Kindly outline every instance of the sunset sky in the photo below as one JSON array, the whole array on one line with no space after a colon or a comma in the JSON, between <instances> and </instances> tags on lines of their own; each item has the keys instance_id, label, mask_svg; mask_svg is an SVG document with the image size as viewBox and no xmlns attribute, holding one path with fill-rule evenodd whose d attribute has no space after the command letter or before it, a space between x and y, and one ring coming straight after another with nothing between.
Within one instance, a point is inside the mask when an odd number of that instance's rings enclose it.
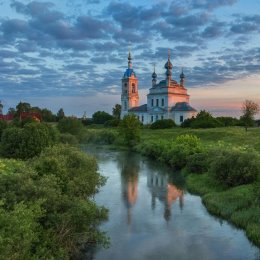
<instances>
[{"instance_id":1,"label":"sunset sky","mask_svg":"<svg viewBox=\"0 0 260 260\"><path fill-rule=\"evenodd\" d=\"M155 63L159 81L165 77L163 65L167 59L167 50L171 48L171 58L173 65L173 78L178 81L180 72L182 66L186 77L186 86L191 97L191 105L199 110L204 108L216 115L226 115L239 116L242 102L246 99L250 99L260 104L260 0L146 0L138 1L72 0L22 1L0 0L0 99L3 103L5 112L20 101L26 102L42 107L47 107L56 113L59 108L64 108L66 114L82 116L85 110L89 118L96 110L104 110L111 113L112 108L116 103L120 103L120 93L121 79L127 66L127 55L130 44L133 57L133 67L139 79L140 104L146 103L146 95L151 85L151 75Z\"/></svg>"}]
</instances>

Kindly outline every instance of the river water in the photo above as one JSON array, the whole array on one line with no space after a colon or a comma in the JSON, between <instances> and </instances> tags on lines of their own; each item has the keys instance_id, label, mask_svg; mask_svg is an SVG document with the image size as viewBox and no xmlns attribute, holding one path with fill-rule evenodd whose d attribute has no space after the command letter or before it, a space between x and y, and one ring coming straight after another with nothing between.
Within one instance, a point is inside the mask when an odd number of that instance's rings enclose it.
<instances>
[{"instance_id":1,"label":"river water","mask_svg":"<svg viewBox=\"0 0 260 260\"><path fill-rule=\"evenodd\" d=\"M155 161L150 160L135 153L106 150L98 147L94 148L86 148L87 152L98 158L99 172L104 176L108 177L106 184L95 197L96 203L103 205L109 209L109 220L102 225L101 229L107 233L111 240L110 248L96 250L93 259L98 260L221 260L260 260L260 250L249 242L244 233L230 224L209 214L203 205L199 196L190 195L184 188L184 181L178 173L174 173L170 169Z\"/></svg>"}]
</instances>

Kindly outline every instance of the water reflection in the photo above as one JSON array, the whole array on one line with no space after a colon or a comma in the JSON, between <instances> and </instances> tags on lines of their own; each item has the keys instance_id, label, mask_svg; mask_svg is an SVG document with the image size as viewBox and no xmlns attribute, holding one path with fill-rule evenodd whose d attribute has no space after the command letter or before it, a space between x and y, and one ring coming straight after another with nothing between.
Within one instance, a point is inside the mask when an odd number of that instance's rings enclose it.
<instances>
[{"instance_id":1,"label":"water reflection","mask_svg":"<svg viewBox=\"0 0 260 260\"><path fill-rule=\"evenodd\" d=\"M109 208L109 221L102 224L101 229L106 232L111 239L110 249L100 249L89 251L86 260L92 259L99 260L109 259L118 260L156 260L160 259L199 260L203 259L212 260L242 260L246 259L251 260L259 259L259 249L251 245L245 236L244 232L233 227L225 221L220 225L216 219L209 214L201 202L201 198L182 191L184 182L180 174L174 172L155 161L151 161L137 154L104 150L103 148L94 150L87 149L98 158L100 173L108 178L107 183L95 197L96 202Z\"/></svg>"},{"instance_id":2,"label":"water reflection","mask_svg":"<svg viewBox=\"0 0 260 260\"><path fill-rule=\"evenodd\" d=\"M179 205L182 210L184 203L184 194L183 190L174 185L170 180L169 174L165 173L162 168L162 166L158 167L158 163L154 165L151 163L145 162L140 160L140 156L130 152L125 154L118 157L118 167L120 171L121 175L121 182L122 198L126 207L127 211L127 224L130 225L132 221L132 209L135 205L137 201L138 197L138 186L139 172L142 167L146 164L150 173L146 175L147 179L147 187L150 192L151 196L151 208L154 210L156 207L156 202L157 200L164 205L164 211L162 215L167 222L171 219L171 208L173 203L177 200L179 200Z\"/></svg>"},{"instance_id":3,"label":"water reflection","mask_svg":"<svg viewBox=\"0 0 260 260\"><path fill-rule=\"evenodd\" d=\"M164 204L164 218L167 222L170 220L171 216L171 208L173 203L178 199L179 199L179 204L181 209L183 206L184 201L183 190L177 188L176 186L169 182L169 176L165 174L161 174L158 172L152 172L151 174L147 175L147 185L150 191L151 195L151 204L153 211L156 207L156 199L157 199Z\"/></svg>"}]
</instances>

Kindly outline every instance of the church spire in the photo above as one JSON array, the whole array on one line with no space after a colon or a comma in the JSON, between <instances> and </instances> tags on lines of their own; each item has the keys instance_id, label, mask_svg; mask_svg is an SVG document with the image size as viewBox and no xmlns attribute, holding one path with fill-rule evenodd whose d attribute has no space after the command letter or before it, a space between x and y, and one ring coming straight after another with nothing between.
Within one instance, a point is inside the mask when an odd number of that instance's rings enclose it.
<instances>
[{"instance_id":1,"label":"church spire","mask_svg":"<svg viewBox=\"0 0 260 260\"><path fill-rule=\"evenodd\" d=\"M154 71L152 75L152 86L154 87L156 84L157 79L157 75L155 71L155 63L154 65Z\"/></svg>"},{"instance_id":2,"label":"church spire","mask_svg":"<svg viewBox=\"0 0 260 260\"><path fill-rule=\"evenodd\" d=\"M166 78L168 82L168 84L171 80L172 71L171 71L173 66L172 65L170 59L170 49L168 49L168 59L165 65L166 73Z\"/></svg>"},{"instance_id":3,"label":"church spire","mask_svg":"<svg viewBox=\"0 0 260 260\"><path fill-rule=\"evenodd\" d=\"M184 86L185 76L183 71L183 67L180 75L180 86L184 87L182 86Z\"/></svg>"},{"instance_id":4,"label":"church spire","mask_svg":"<svg viewBox=\"0 0 260 260\"><path fill-rule=\"evenodd\" d=\"M128 62L128 68L131 69L132 69L132 59L131 50L129 46Z\"/></svg>"}]
</instances>

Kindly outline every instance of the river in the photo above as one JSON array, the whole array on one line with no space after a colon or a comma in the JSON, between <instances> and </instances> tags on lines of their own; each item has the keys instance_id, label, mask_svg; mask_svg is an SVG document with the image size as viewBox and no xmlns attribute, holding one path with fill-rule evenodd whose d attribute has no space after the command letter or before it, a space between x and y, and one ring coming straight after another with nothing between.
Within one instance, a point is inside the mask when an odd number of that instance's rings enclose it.
<instances>
[{"instance_id":1,"label":"river","mask_svg":"<svg viewBox=\"0 0 260 260\"><path fill-rule=\"evenodd\" d=\"M184 189L184 181L180 176L158 162L150 160L135 153L109 150L96 147L97 148L84 148L87 152L95 156L98 161L100 173L108 178L106 184L95 197L96 203L103 205L109 209L109 220L102 225L101 229L107 233L111 240L111 246L107 249L97 249L92 259L99 260L197 260L260 260L260 250L249 242L243 231L236 228L227 222L209 214L203 205L200 197L191 194Z\"/></svg>"}]
</instances>

